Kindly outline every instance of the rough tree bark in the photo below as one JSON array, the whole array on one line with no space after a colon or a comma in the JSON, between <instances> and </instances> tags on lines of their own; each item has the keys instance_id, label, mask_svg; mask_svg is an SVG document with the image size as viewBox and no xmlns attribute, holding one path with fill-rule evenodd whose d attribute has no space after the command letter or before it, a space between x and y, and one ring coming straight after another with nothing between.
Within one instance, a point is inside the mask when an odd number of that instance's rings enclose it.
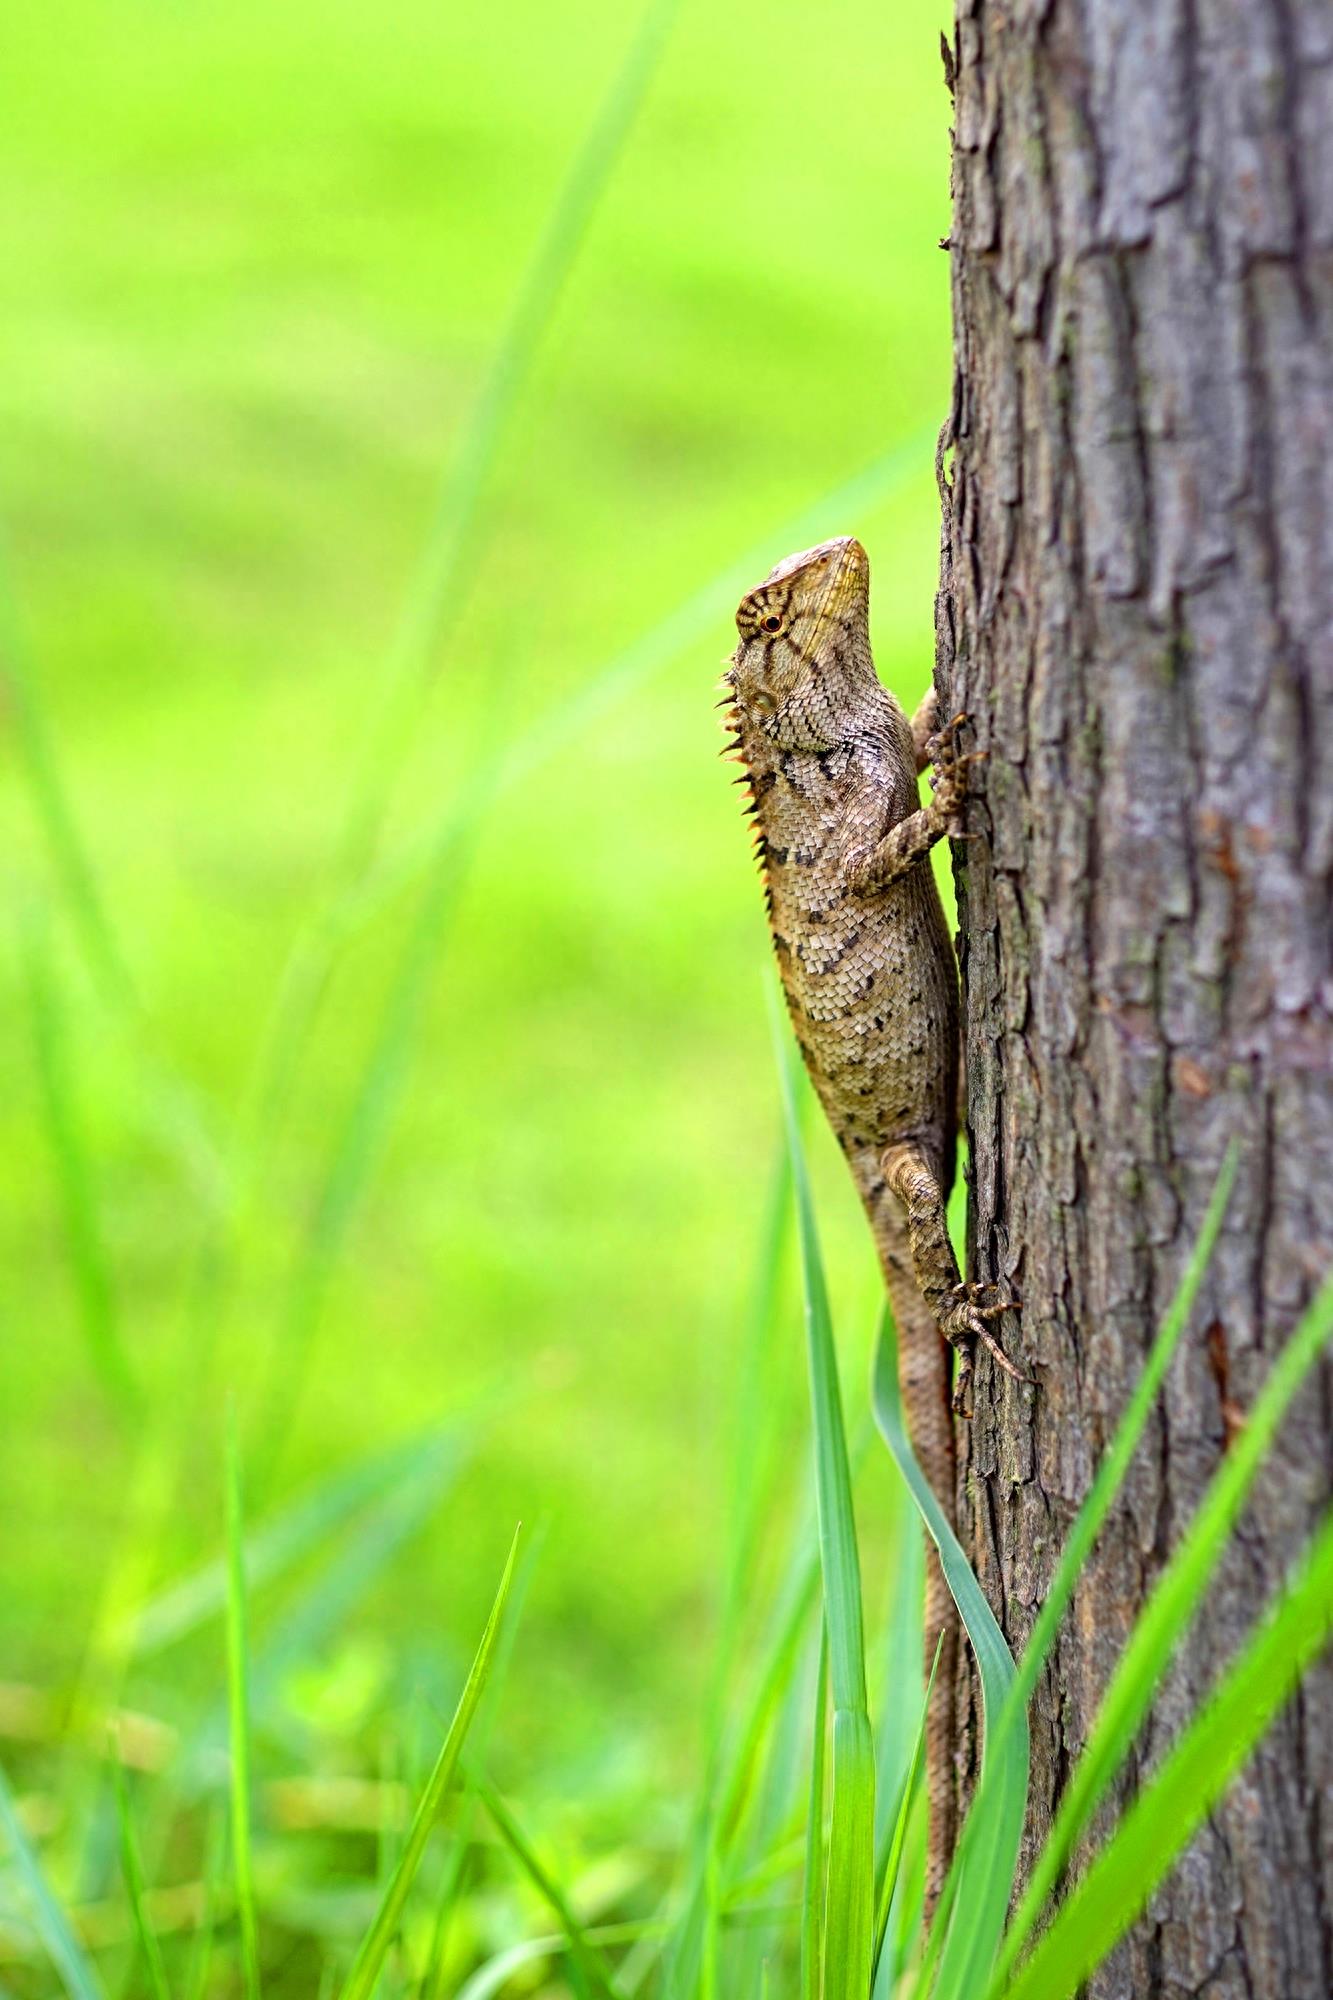
<instances>
[{"instance_id":1,"label":"rough tree bark","mask_svg":"<svg viewBox=\"0 0 1333 2000\"><path fill-rule=\"evenodd\" d=\"M1041 1380L1034 1394L980 1364L977 1410L960 1466L960 1523L1009 1637L1025 1639L1057 1552L1195 1237L1230 1134L1242 1135L1242 1164L1222 1244L1126 1493L1091 1564L1035 1706L1029 1843L1040 1836L1136 1613L1279 1348L1333 1257L1333 1056L1329 889L1333 849L1333 5L1309 0L958 0L952 246L956 375L951 447L944 459L938 688L987 751L959 873L969 1081L974 1275L1011 1277L1025 1304L1008 1346ZM1089 1993L1325 2000L1333 1991L1333 1670L1317 1671ZM1129 1780L1152 1764L1262 1609L1331 1493L1333 1385L1326 1370L1288 1417L1279 1451L1160 1700Z\"/></svg>"}]
</instances>

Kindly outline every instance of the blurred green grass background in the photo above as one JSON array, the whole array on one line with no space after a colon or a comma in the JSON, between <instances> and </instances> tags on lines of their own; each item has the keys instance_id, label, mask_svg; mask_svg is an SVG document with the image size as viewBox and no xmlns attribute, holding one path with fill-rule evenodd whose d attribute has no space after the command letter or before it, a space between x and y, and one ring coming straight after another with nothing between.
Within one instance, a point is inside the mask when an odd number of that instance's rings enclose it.
<instances>
[{"instance_id":1,"label":"blurred green grass background","mask_svg":"<svg viewBox=\"0 0 1333 2000\"><path fill-rule=\"evenodd\" d=\"M0 825L12 886L0 1100L6 1288L0 1505L7 1525L0 1679L46 1692L74 1685L106 1614L218 1554L225 1389L263 1466L252 1514L458 1412L476 1441L456 1487L276 1701L272 1752L351 1768L417 1688L450 1684L481 1626L515 1518L546 1526L496 1737L497 1765L529 1801L577 1801L590 1839L627 1798L669 1817L692 1781L713 1638L741 1314L777 1142L761 901L712 711L714 678L734 638L725 598L584 710L579 697L701 589L754 551L753 580L789 549L788 524L867 541L879 670L910 708L929 678L938 527L929 446L948 401L947 124L935 7L681 6L505 426L376 853L389 885L349 931L234 1239L225 1287L206 1255L219 1214L216 1170L193 1171L161 1116L166 1087L227 1163L294 940L320 900L435 512L554 204L636 33L622 9L271 8L55 1L0 28L0 499L12 617L136 1005L123 1008L88 957L32 803L21 702L10 699ZM309 1245L397 972L415 937L420 972L336 1254L310 1290ZM838 1323L870 1331L874 1266L849 1186L821 1131L815 1160ZM220 1686L218 1627L132 1671L126 1699L177 1722ZM410 857L508 742L545 744L448 855L435 902ZM42 1069L55 1066L89 1207L94 1274L80 1293ZM791 1313L778 1489L796 1506L808 1452L796 1317ZM122 1347L144 1401L121 1411L93 1362L89 1324ZM892 453L852 517L815 503ZM40 1791L58 1747L19 1743L20 1779ZM160 1457L169 1500L136 1513ZM865 1354L843 1356L856 1421Z\"/></svg>"}]
</instances>

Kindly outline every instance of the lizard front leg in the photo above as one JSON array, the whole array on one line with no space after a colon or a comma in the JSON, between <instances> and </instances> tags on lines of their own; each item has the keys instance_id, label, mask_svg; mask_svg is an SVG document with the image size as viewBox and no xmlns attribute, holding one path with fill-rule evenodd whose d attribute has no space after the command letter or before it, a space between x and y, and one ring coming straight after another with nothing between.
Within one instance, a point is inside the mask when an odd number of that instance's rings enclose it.
<instances>
[{"instance_id":1,"label":"lizard front leg","mask_svg":"<svg viewBox=\"0 0 1333 2000\"><path fill-rule=\"evenodd\" d=\"M942 837L967 838L960 821L966 795L968 766L983 759L985 752L958 753L956 745L957 731L966 718L959 715L918 749L935 765L931 783L935 795L930 804L904 816L874 847L853 852L846 857L846 877L855 894L887 887L919 863ZM914 739L918 721L922 720L925 703L912 724Z\"/></svg>"},{"instance_id":2,"label":"lizard front leg","mask_svg":"<svg viewBox=\"0 0 1333 2000\"><path fill-rule=\"evenodd\" d=\"M951 830L949 820L937 804L933 803L900 820L875 847L848 855L847 880L853 894L882 889L900 878L921 861L935 844Z\"/></svg>"},{"instance_id":3,"label":"lizard front leg","mask_svg":"<svg viewBox=\"0 0 1333 2000\"><path fill-rule=\"evenodd\" d=\"M916 1282L943 1336L956 1350L960 1359L953 1397L955 1413L970 1415L974 1347L979 1338L1000 1366L1016 1380L1029 1381L1009 1360L985 1323L1017 1303L1000 1286L963 1283L948 1234L943 1187L925 1152L917 1142L906 1141L887 1148L880 1161L888 1186L906 1208L909 1243Z\"/></svg>"}]
</instances>

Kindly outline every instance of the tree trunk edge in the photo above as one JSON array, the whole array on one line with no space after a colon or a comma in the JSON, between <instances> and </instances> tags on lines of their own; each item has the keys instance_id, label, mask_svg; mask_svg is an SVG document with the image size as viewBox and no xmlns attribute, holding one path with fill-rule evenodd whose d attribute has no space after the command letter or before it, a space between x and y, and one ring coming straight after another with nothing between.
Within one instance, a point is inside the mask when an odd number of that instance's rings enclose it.
<instances>
[{"instance_id":1,"label":"tree trunk edge","mask_svg":"<svg viewBox=\"0 0 1333 2000\"><path fill-rule=\"evenodd\" d=\"M951 229L956 386L940 464L942 524L936 679L947 713L964 710L984 751L957 874L968 1081L970 1275L1012 1279L1025 1304L1004 1339L1043 1384L1034 1397L979 1365L976 1419L960 1439L959 1530L1014 1650L1025 1640L1060 1548L1196 1236L1230 1135L1241 1136L1242 1163L1222 1240L1161 1400L1036 1695L1026 1869L1136 1614L1271 1363L1333 1257L1333 924L1333 12L1319 0L1264 0L1252 7L1118 0L959 1ZM1333 1666L1316 1669L1088 1994L1326 1999L1333 1991ZM1134 1754L1126 1784L1153 1766L1269 1600L1333 1493L1333 1371L1326 1366L1301 1396ZM959 1681L960 1725L976 1759L975 1690Z\"/></svg>"}]
</instances>

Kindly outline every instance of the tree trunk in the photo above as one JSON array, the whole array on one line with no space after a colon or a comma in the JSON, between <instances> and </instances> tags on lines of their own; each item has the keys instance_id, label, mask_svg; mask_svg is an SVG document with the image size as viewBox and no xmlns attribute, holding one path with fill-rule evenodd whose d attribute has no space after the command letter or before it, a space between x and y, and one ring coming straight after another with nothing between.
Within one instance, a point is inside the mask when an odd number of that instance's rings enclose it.
<instances>
[{"instance_id":1,"label":"tree trunk","mask_svg":"<svg viewBox=\"0 0 1333 2000\"><path fill-rule=\"evenodd\" d=\"M1333 6L1304 0L958 0L952 240L956 384L945 498L937 685L984 749L959 876L966 1019L974 1277L1010 1277L1024 1302L1007 1347L1041 1381L1034 1395L979 1361L975 1420L962 1443L959 1524L1011 1644L1026 1639L1057 1554L1183 1267L1232 1133L1242 1138L1241 1167L1221 1244L1128 1484L1087 1570L1035 1704L1029 1844L1039 1841L1137 1612L1333 1252L1333 1054L1329 892L1333 845ZM1315 1671L1089 1993L1327 2000L1333 1992L1333 1670ZM1331 1493L1333 1383L1327 1370L1303 1393L1139 1746L1128 1782L1154 1764L1272 1595Z\"/></svg>"}]
</instances>

